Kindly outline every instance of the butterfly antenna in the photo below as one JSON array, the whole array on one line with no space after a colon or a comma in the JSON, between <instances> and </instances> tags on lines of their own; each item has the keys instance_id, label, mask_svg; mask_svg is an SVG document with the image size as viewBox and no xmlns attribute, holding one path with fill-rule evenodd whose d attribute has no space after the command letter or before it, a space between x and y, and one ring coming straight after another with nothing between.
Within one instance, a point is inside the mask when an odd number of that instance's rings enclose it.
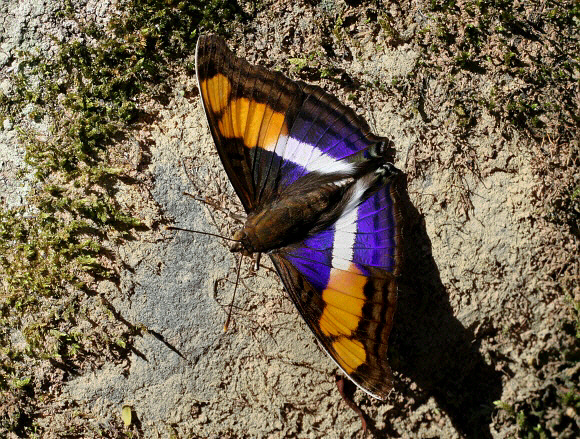
<instances>
[{"instance_id":1,"label":"butterfly antenna","mask_svg":"<svg viewBox=\"0 0 580 439\"><path fill-rule=\"evenodd\" d=\"M237 271L236 284L235 282L234 290L231 302L230 302L228 314L227 319L224 325L224 332L227 332L231 318L231 315L236 293L239 281L241 268L242 255L240 253L240 257L238 262Z\"/></svg>"},{"instance_id":2,"label":"butterfly antenna","mask_svg":"<svg viewBox=\"0 0 580 439\"><path fill-rule=\"evenodd\" d=\"M224 239L225 240L235 242L240 242L239 240L231 238L225 237L224 236L208 232L200 231L189 229L182 228L174 226L166 226L166 230L176 230L205 235L212 236Z\"/></svg>"}]
</instances>

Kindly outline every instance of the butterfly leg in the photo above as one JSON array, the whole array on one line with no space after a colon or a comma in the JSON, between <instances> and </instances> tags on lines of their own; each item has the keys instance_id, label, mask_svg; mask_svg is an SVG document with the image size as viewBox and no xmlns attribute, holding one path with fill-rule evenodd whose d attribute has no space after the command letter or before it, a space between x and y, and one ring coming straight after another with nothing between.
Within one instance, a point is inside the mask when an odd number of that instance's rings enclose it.
<instances>
[{"instance_id":1,"label":"butterfly leg","mask_svg":"<svg viewBox=\"0 0 580 439\"><path fill-rule=\"evenodd\" d=\"M231 318L231 315L235 298L235 296L240 278L241 264L243 256L244 255L240 255L238 264L237 265L237 271L236 280L233 293L231 302L230 302L228 314L227 319L224 325L223 332L227 332Z\"/></svg>"},{"instance_id":2,"label":"butterfly leg","mask_svg":"<svg viewBox=\"0 0 580 439\"><path fill-rule=\"evenodd\" d=\"M211 197L207 196L199 197L193 194L187 192L183 192L183 195L187 196L199 202L206 204L206 205L211 207L215 210L223 211L224 209L220 206L219 206L218 202L212 199Z\"/></svg>"},{"instance_id":3,"label":"butterfly leg","mask_svg":"<svg viewBox=\"0 0 580 439\"><path fill-rule=\"evenodd\" d=\"M254 267L254 271L258 271L260 266L261 254L263 253L257 253Z\"/></svg>"},{"instance_id":4,"label":"butterfly leg","mask_svg":"<svg viewBox=\"0 0 580 439\"><path fill-rule=\"evenodd\" d=\"M350 380L346 378L341 374L336 374L336 382L338 390L343 399L348 405L350 408L356 412L361 420L363 432L363 438L365 438L367 433L367 425L365 415L361 409L361 408L357 406L353 399L354 393L356 386Z\"/></svg>"}]
</instances>

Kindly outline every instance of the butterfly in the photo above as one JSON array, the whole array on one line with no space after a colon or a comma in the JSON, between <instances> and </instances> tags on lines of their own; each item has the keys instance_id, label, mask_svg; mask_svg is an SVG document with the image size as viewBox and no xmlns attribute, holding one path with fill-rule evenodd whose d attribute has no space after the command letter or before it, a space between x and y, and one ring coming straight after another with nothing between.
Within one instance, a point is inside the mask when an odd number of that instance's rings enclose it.
<instances>
[{"instance_id":1,"label":"butterfly","mask_svg":"<svg viewBox=\"0 0 580 439\"><path fill-rule=\"evenodd\" d=\"M324 349L340 368L356 385L375 398L384 399L392 389L393 377L387 358L388 337L392 327L397 295L397 280L402 264L402 222L397 184L402 174L388 159L393 143L387 138L373 135L362 118L319 87L289 79L279 72L252 65L232 53L222 38L214 35L201 35L196 50L196 73L203 106L218 153L228 176L247 214L245 225L235 233L232 250L245 254L268 253L293 303Z\"/></svg>"}]
</instances>

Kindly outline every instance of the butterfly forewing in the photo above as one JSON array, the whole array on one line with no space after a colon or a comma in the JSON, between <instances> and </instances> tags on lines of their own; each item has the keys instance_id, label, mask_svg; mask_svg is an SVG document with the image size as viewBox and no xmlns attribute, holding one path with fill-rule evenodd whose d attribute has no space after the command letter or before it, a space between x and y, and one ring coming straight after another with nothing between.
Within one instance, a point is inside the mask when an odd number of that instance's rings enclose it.
<instances>
[{"instance_id":1,"label":"butterfly forewing","mask_svg":"<svg viewBox=\"0 0 580 439\"><path fill-rule=\"evenodd\" d=\"M360 387L375 397L384 398L392 386L392 376L387 360L387 344L396 302L396 279L401 267L401 218L398 210L397 183L390 180L369 194L353 183L369 163L380 162L366 178L375 179L374 173L381 171L390 140L372 135L365 122L350 109L318 87L292 81L279 73L251 65L233 55L220 37L202 35L198 42L196 57L197 75L204 108L218 152L230 179L247 212L251 215L265 210L274 202L284 204L284 197L318 190L320 185L354 184L350 197L332 211L333 221L312 225L312 229L303 231L298 238L280 248L269 248L270 255L293 302L321 344L342 370Z\"/></svg>"},{"instance_id":2,"label":"butterfly forewing","mask_svg":"<svg viewBox=\"0 0 580 439\"><path fill-rule=\"evenodd\" d=\"M277 148L283 151L288 135L288 130L301 106L303 95L297 84L277 72L273 72L251 65L244 60L235 57L220 38L208 36L201 36L198 42L196 57L197 76L204 106L214 140L223 163L235 189L247 211L253 208L264 198L270 197L280 170L281 160L272 152Z\"/></svg>"}]
</instances>

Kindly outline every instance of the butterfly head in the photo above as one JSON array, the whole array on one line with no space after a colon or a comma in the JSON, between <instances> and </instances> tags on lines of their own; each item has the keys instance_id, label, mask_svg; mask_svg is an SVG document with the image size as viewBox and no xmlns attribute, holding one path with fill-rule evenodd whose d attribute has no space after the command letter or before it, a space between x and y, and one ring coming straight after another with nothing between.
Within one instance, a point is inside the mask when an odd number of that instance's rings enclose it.
<instances>
[{"instance_id":1,"label":"butterfly head","mask_svg":"<svg viewBox=\"0 0 580 439\"><path fill-rule=\"evenodd\" d=\"M249 248L248 240L244 229L239 229L241 230L236 231L233 238L236 242L231 245L230 250L232 253L237 252L241 252L245 256L250 256L253 252L251 248Z\"/></svg>"}]
</instances>

